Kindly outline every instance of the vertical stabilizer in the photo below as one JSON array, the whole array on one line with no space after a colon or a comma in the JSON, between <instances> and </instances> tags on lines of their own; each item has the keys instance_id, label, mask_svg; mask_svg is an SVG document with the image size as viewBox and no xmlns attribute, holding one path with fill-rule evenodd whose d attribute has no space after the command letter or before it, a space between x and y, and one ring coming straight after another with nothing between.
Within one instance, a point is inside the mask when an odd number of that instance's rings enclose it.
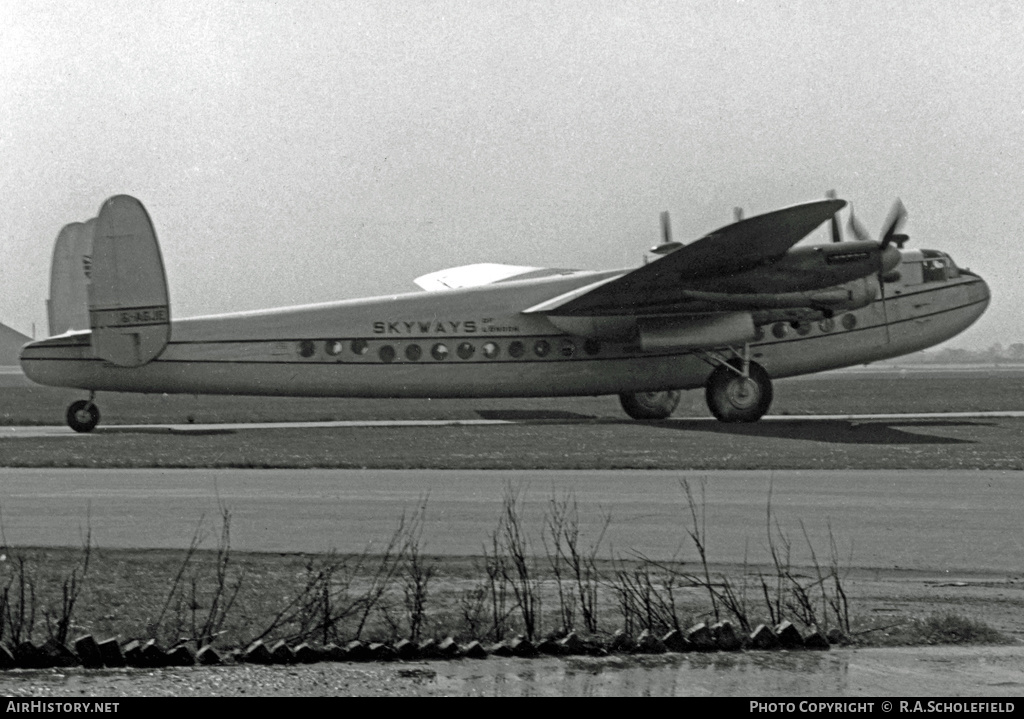
<instances>
[{"instance_id":1,"label":"vertical stabilizer","mask_svg":"<svg viewBox=\"0 0 1024 719\"><path fill-rule=\"evenodd\" d=\"M61 230L55 243L50 278L50 297L47 303L49 335L53 336L72 330L85 330L89 328L87 285L88 279L87 274L91 255L95 222L94 218L85 223L74 223L67 225Z\"/></svg>"},{"instance_id":2,"label":"vertical stabilizer","mask_svg":"<svg viewBox=\"0 0 1024 719\"><path fill-rule=\"evenodd\" d=\"M91 341L94 355L123 367L138 367L154 359L165 349L170 337L170 317L168 293L163 263L152 223L141 201L126 195L118 195L110 198L104 203L96 220L91 261L91 281L87 286Z\"/></svg>"}]
</instances>

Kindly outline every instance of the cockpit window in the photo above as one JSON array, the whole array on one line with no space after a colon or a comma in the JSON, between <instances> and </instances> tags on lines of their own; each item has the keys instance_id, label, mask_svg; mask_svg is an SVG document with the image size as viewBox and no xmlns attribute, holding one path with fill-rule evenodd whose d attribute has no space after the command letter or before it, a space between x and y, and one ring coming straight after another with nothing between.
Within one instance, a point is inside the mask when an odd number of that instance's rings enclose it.
<instances>
[{"instance_id":1,"label":"cockpit window","mask_svg":"<svg viewBox=\"0 0 1024 719\"><path fill-rule=\"evenodd\" d=\"M944 258L935 258L931 259L926 259L922 264L923 281L926 283L931 282L939 282L947 280L946 268L947 270L947 264Z\"/></svg>"}]
</instances>

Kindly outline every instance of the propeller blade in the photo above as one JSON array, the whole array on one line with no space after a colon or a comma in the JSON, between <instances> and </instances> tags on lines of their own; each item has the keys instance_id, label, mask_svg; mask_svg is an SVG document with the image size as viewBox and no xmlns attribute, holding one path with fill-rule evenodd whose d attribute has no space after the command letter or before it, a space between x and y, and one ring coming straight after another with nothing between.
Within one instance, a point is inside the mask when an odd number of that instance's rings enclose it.
<instances>
[{"instance_id":1,"label":"propeller blade","mask_svg":"<svg viewBox=\"0 0 1024 719\"><path fill-rule=\"evenodd\" d=\"M830 222L831 232L831 239L833 243L838 243L842 241L841 230L838 218L838 215L833 215ZM826 192L825 194L828 199L837 199L837 192L833 189Z\"/></svg>"},{"instance_id":2,"label":"propeller blade","mask_svg":"<svg viewBox=\"0 0 1024 719\"><path fill-rule=\"evenodd\" d=\"M856 237L859 241L871 241L872 239L866 230L856 218L853 209L852 202L850 205L849 229Z\"/></svg>"},{"instance_id":3,"label":"propeller blade","mask_svg":"<svg viewBox=\"0 0 1024 719\"><path fill-rule=\"evenodd\" d=\"M663 244L668 244L672 242L671 235L670 218L668 210L660 213L661 226L662 228Z\"/></svg>"},{"instance_id":4,"label":"propeller blade","mask_svg":"<svg viewBox=\"0 0 1024 719\"><path fill-rule=\"evenodd\" d=\"M906 209L898 197L888 215L881 242L881 249L884 251L893 240L907 216Z\"/></svg>"}]
</instances>

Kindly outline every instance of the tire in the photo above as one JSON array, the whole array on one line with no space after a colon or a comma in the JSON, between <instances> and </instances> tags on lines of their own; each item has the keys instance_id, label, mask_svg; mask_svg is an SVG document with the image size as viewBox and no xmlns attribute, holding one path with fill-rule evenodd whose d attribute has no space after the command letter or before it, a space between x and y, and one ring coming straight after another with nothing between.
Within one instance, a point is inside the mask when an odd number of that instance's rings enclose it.
<instances>
[{"instance_id":1,"label":"tire","mask_svg":"<svg viewBox=\"0 0 1024 719\"><path fill-rule=\"evenodd\" d=\"M68 408L66 415L67 424L76 432L85 433L91 432L97 425L100 419L100 414L98 408L93 402L86 400L80 400L71 404Z\"/></svg>"},{"instance_id":2,"label":"tire","mask_svg":"<svg viewBox=\"0 0 1024 719\"><path fill-rule=\"evenodd\" d=\"M764 368L755 362L749 362L749 377L745 378L729 367L720 366L711 373L706 384L706 401L711 412L719 421L728 423L743 422L756 422L766 413L773 399L773 390L771 380ZM741 366L741 360L735 359L728 363L738 370Z\"/></svg>"},{"instance_id":3,"label":"tire","mask_svg":"<svg viewBox=\"0 0 1024 719\"><path fill-rule=\"evenodd\" d=\"M631 418L639 420L658 420L668 418L678 406L682 392L677 390L633 393L623 393L619 395L621 405L624 410Z\"/></svg>"}]
</instances>

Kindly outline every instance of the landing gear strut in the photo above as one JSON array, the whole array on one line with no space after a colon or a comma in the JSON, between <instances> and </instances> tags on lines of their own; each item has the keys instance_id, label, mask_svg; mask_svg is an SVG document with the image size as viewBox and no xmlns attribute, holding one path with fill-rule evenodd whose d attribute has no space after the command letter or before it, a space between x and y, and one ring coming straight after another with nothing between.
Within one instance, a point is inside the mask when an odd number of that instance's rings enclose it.
<instances>
[{"instance_id":1,"label":"landing gear strut","mask_svg":"<svg viewBox=\"0 0 1024 719\"><path fill-rule=\"evenodd\" d=\"M619 395L620 403L624 410L631 418L641 420L658 420L668 418L680 403L681 391L675 390L632 393L623 393Z\"/></svg>"},{"instance_id":2,"label":"landing gear strut","mask_svg":"<svg viewBox=\"0 0 1024 719\"><path fill-rule=\"evenodd\" d=\"M97 425L100 419L100 413L98 408L93 401L96 393L90 393L89 399L76 401L69 406L66 415L66 419L69 426L76 432L85 433L91 432Z\"/></svg>"},{"instance_id":3,"label":"landing gear strut","mask_svg":"<svg viewBox=\"0 0 1024 719\"><path fill-rule=\"evenodd\" d=\"M716 355L706 354L704 359L718 365L709 377L706 384L706 401L710 410L719 421L730 423L737 422L754 422L760 419L767 411L773 399L773 390L770 377L761 365L749 360L749 346L745 345L742 354L733 351L734 357L728 360L724 360Z\"/></svg>"}]
</instances>

